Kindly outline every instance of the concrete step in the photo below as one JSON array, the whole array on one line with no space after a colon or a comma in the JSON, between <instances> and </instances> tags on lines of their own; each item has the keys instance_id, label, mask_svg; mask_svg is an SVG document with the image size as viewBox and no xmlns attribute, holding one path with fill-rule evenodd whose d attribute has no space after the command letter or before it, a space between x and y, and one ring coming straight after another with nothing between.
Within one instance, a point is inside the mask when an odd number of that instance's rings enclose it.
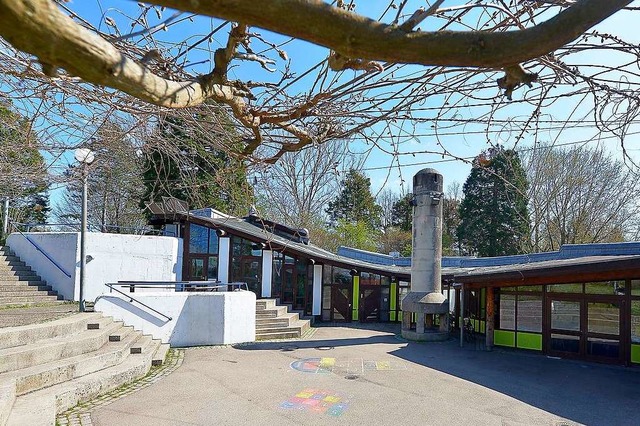
<instances>
[{"instance_id":1,"label":"concrete step","mask_svg":"<svg viewBox=\"0 0 640 426\"><path fill-rule=\"evenodd\" d=\"M5 296L4 294L0 294L0 307L22 306L26 306L57 301L64 302L59 296L40 295L39 293L35 293L37 294L27 296L13 297Z\"/></svg>"},{"instance_id":2,"label":"concrete step","mask_svg":"<svg viewBox=\"0 0 640 426\"><path fill-rule=\"evenodd\" d=\"M9 258L5 257L4 260L1 256L0 259L0 269L1 269L13 266L27 266L25 262L21 261L18 257L14 256L13 256Z\"/></svg>"},{"instance_id":3,"label":"concrete step","mask_svg":"<svg viewBox=\"0 0 640 426\"><path fill-rule=\"evenodd\" d=\"M301 334L297 331L284 331L282 332L278 332L266 333L256 334L256 341L272 340L300 338Z\"/></svg>"},{"instance_id":4,"label":"concrete step","mask_svg":"<svg viewBox=\"0 0 640 426\"><path fill-rule=\"evenodd\" d=\"M17 307L0 309L0 330L21 326L30 325L35 325L60 319L66 317L74 316L78 314L78 304L69 302L60 303L59 301L51 303L34 305L27 307Z\"/></svg>"},{"instance_id":5,"label":"concrete step","mask_svg":"<svg viewBox=\"0 0 640 426\"><path fill-rule=\"evenodd\" d=\"M161 343L158 347L154 353L152 359L152 365L155 366L159 366L165 363L166 356L170 348L170 345L166 343Z\"/></svg>"},{"instance_id":6,"label":"concrete step","mask_svg":"<svg viewBox=\"0 0 640 426\"><path fill-rule=\"evenodd\" d=\"M299 334L295 337L299 337L303 334L308 330L310 326L308 321L304 320L304 321L300 320L290 325L285 326L265 328L256 329L256 334L261 336L266 334L279 333L284 333L295 332Z\"/></svg>"},{"instance_id":7,"label":"concrete step","mask_svg":"<svg viewBox=\"0 0 640 426\"><path fill-rule=\"evenodd\" d=\"M41 284L27 284L30 283L38 283L35 281L15 281L10 284L4 284L0 283L0 297L3 293L22 292L29 292L48 291L52 291L52 287L47 285Z\"/></svg>"},{"instance_id":8,"label":"concrete step","mask_svg":"<svg viewBox=\"0 0 640 426\"><path fill-rule=\"evenodd\" d=\"M256 310L258 310L271 309L276 307L276 300L274 299L258 299L260 300L256 300Z\"/></svg>"},{"instance_id":9,"label":"concrete step","mask_svg":"<svg viewBox=\"0 0 640 426\"><path fill-rule=\"evenodd\" d=\"M3 328L0 329L0 349L22 346L34 343L45 339L60 338L79 333L87 329L87 323L98 323L104 326L113 321L111 318L102 316L101 314L78 313L68 317L40 324Z\"/></svg>"},{"instance_id":10,"label":"concrete step","mask_svg":"<svg viewBox=\"0 0 640 426\"><path fill-rule=\"evenodd\" d=\"M0 374L0 382L11 380L15 380L16 396L22 395L51 386L108 368L122 362L129 354L129 348L140 338L140 333L134 331L132 327L122 327L119 335L121 339L116 342L108 342L96 351L36 366L7 373Z\"/></svg>"},{"instance_id":11,"label":"concrete step","mask_svg":"<svg viewBox=\"0 0 640 426\"><path fill-rule=\"evenodd\" d=\"M277 306L277 307L269 309L259 310L256 311L256 319L265 318L274 318L282 315L288 312L286 307Z\"/></svg>"},{"instance_id":12,"label":"concrete step","mask_svg":"<svg viewBox=\"0 0 640 426\"><path fill-rule=\"evenodd\" d=\"M0 425L5 425L7 422L16 398L15 391L15 381L6 381L4 382L0 381Z\"/></svg>"},{"instance_id":13,"label":"concrete step","mask_svg":"<svg viewBox=\"0 0 640 426\"><path fill-rule=\"evenodd\" d=\"M289 324L298 320L299 320L299 315L296 313L291 313L288 312L276 317L256 318L256 327L268 325L272 325Z\"/></svg>"},{"instance_id":14,"label":"concrete step","mask_svg":"<svg viewBox=\"0 0 640 426\"><path fill-rule=\"evenodd\" d=\"M116 333L122 326L121 322L114 323L111 318L104 317L97 322L102 325L99 329L91 330L85 330L79 333L54 338L0 350L0 373L22 369L98 350L109 340L109 335Z\"/></svg>"},{"instance_id":15,"label":"concrete step","mask_svg":"<svg viewBox=\"0 0 640 426\"><path fill-rule=\"evenodd\" d=\"M20 258L14 254L1 251L0 252L0 262L10 261L14 261L15 260L20 261Z\"/></svg>"},{"instance_id":16,"label":"concrete step","mask_svg":"<svg viewBox=\"0 0 640 426\"><path fill-rule=\"evenodd\" d=\"M92 399L101 394L121 386L147 374L150 368L153 354L160 344L158 340L149 339L145 341L142 353L138 355L129 355L120 363L111 367L62 383L17 397L7 422L7 426L40 425L54 425L56 415L82 402Z\"/></svg>"},{"instance_id":17,"label":"concrete step","mask_svg":"<svg viewBox=\"0 0 640 426\"><path fill-rule=\"evenodd\" d=\"M0 264L0 273L22 272L33 272L30 267L23 264L24 265L4 265Z\"/></svg>"},{"instance_id":18,"label":"concrete step","mask_svg":"<svg viewBox=\"0 0 640 426\"><path fill-rule=\"evenodd\" d=\"M35 279L32 277L18 277L14 276L13 279L9 279L5 278L0 281L0 287L6 287L14 285L36 285L34 286L42 285L46 285L47 283L46 281L39 279Z\"/></svg>"},{"instance_id":19,"label":"concrete step","mask_svg":"<svg viewBox=\"0 0 640 426\"><path fill-rule=\"evenodd\" d=\"M41 281L41 279L35 272L31 271L17 271L13 273L9 272L4 272L0 271L0 282L9 281Z\"/></svg>"},{"instance_id":20,"label":"concrete step","mask_svg":"<svg viewBox=\"0 0 640 426\"><path fill-rule=\"evenodd\" d=\"M4 298L30 298L42 296L55 296L55 300L58 300L58 296L55 291L42 289L43 290L38 290L38 287L34 287L24 286L25 287L14 286L11 291L4 289L0 289L0 301Z\"/></svg>"}]
</instances>

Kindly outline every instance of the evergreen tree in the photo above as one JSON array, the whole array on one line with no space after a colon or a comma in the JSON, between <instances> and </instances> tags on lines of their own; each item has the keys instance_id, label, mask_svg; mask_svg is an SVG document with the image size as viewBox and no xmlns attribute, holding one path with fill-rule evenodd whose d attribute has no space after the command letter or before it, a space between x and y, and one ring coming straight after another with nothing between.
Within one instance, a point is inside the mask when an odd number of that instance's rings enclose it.
<instances>
[{"instance_id":1,"label":"evergreen tree","mask_svg":"<svg viewBox=\"0 0 640 426\"><path fill-rule=\"evenodd\" d=\"M464 198L460 205L460 224L458 228L458 236L464 248L471 254L482 256L498 256L522 253L528 242L530 233L527 192L528 184L520 159L516 151L506 150L499 146L484 152L474 159L471 172L463 187Z\"/></svg>"},{"instance_id":2,"label":"evergreen tree","mask_svg":"<svg viewBox=\"0 0 640 426\"><path fill-rule=\"evenodd\" d=\"M407 232L412 232L413 211L413 207L411 203L413 196L410 192L393 204L392 212L392 224L397 227L401 230Z\"/></svg>"},{"instance_id":3,"label":"evergreen tree","mask_svg":"<svg viewBox=\"0 0 640 426\"><path fill-rule=\"evenodd\" d=\"M10 218L15 222L32 223L45 223L50 209L47 188L47 175L43 157L38 149L39 143L35 137L28 120L10 109L9 105L0 102L0 199L7 197L11 200Z\"/></svg>"},{"instance_id":4,"label":"evergreen tree","mask_svg":"<svg viewBox=\"0 0 640 426\"><path fill-rule=\"evenodd\" d=\"M157 201L164 196L174 197L187 202L190 209L209 207L231 214L245 215L253 201L253 191L248 182L246 166L239 160L230 156L216 144L217 139L234 139L233 143L239 144L239 139L230 124L220 124L219 119L209 123L204 117L197 128L181 118L168 116L161 121L158 131L144 146L144 159L145 165L144 178L146 190L141 202L142 206L148 201Z\"/></svg>"},{"instance_id":5,"label":"evergreen tree","mask_svg":"<svg viewBox=\"0 0 640 426\"><path fill-rule=\"evenodd\" d=\"M342 190L333 201L329 202L326 211L330 218L331 222L335 224L340 220L353 223L362 222L369 229L373 231L379 230L381 226L381 217L382 209L376 202L370 190L370 179L360 172L351 168L342 183Z\"/></svg>"}]
</instances>

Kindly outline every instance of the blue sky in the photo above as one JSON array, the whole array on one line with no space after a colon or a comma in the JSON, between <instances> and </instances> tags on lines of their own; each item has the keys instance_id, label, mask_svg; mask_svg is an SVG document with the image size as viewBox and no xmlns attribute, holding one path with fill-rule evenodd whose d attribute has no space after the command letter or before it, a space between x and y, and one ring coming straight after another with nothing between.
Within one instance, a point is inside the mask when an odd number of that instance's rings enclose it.
<instances>
[{"instance_id":1,"label":"blue sky","mask_svg":"<svg viewBox=\"0 0 640 426\"><path fill-rule=\"evenodd\" d=\"M469 164L451 157L471 159L488 146L487 139L481 132L482 124L462 124L452 127L451 134L439 137L444 147L436 145L434 132L426 121L414 129L409 128L400 121L392 130L404 135L395 146L392 139L381 149L371 149L363 168L371 178L374 192L386 187L399 193L417 171L425 167L437 168L445 176L445 186L452 181L463 183L470 170ZM568 118L576 122L563 129L549 129L541 132L537 141L527 135L517 146L525 149L535 143L576 144L582 142L593 145L601 143L621 159L620 142L614 139L593 140L598 131L588 126L589 118L583 107L570 114L575 105L570 101L556 103L543 109L543 114L550 119ZM528 95L544 88L540 83L530 90L522 88L514 92L514 102L508 102L495 87L483 90L502 106L493 117L500 122L499 129L491 134L492 143L501 143L508 147L514 146L518 122L530 116L534 106L526 102ZM140 27L123 26L128 20L125 16L136 17L139 9L135 1L98 1L76 0L66 5L107 33L112 31L104 18L109 17L121 25L123 31L137 31ZM297 40L282 46L292 60L292 70L299 73L325 60L328 53L327 49ZM640 42L640 32L637 31L633 12L620 12L599 26L598 31L612 33L627 41ZM191 40L219 25L222 21L196 18L192 24L180 26L188 33L169 31L158 35L166 40L178 42L189 36ZM230 77L245 80L276 81L280 76L268 73L254 63L241 62L230 70ZM382 10L389 2L385 0L358 1L356 12L378 19ZM463 98L459 108L449 116L447 120L477 118L483 111L474 107L465 107ZM192 67L194 73L207 72L210 68L210 51L188 56L190 61L199 63ZM640 136L635 134L624 141L628 154L636 160L640 159ZM425 103L425 112L418 111L414 115L429 118L428 108L445 101L437 96ZM215 48L225 42L228 27L214 34L211 46ZM291 88L304 94L313 82L309 79L303 79ZM284 43L288 38L256 29L271 42ZM593 57L571 56L572 65L593 62ZM358 74L350 70L331 77L345 81ZM350 142L355 150L367 150L372 147L360 141ZM406 10L410 14L423 1L411 0ZM423 67L407 66L397 72L419 72ZM69 145L79 140L82 135L66 135ZM427 154L423 152L444 149L451 155ZM387 131L381 125L370 130L373 134ZM605 53L595 62L607 63L610 59ZM426 30L435 20L429 18L421 27ZM460 0L447 0L443 6L460 4ZM281 68L285 62L275 56L276 66ZM396 156L383 153L384 149L396 151ZM62 162L72 161L68 154L62 158ZM166 19L173 12L165 11L162 19ZM636 133L640 130L637 122L632 124ZM387 22L392 18L389 13L383 20ZM631 5L640 7L640 0Z\"/></svg>"}]
</instances>

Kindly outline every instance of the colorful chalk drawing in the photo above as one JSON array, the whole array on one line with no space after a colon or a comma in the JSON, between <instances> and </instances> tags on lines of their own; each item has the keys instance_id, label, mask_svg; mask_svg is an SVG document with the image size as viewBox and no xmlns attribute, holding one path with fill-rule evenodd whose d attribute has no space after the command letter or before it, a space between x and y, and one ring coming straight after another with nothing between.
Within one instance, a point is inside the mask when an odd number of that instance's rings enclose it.
<instances>
[{"instance_id":1,"label":"colorful chalk drawing","mask_svg":"<svg viewBox=\"0 0 640 426\"><path fill-rule=\"evenodd\" d=\"M376 371L407 370L407 364L390 361L385 361L365 360L361 358L345 359L339 359L328 357L322 358L308 358L295 361L290 364L290 367L295 370L306 373L325 374L333 373L336 374L364 374L365 372Z\"/></svg>"},{"instance_id":2,"label":"colorful chalk drawing","mask_svg":"<svg viewBox=\"0 0 640 426\"><path fill-rule=\"evenodd\" d=\"M305 389L280 404L280 408L290 410L306 411L318 414L326 414L335 417L339 417L348 409L349 403L348 399L341 395L335 392L313 389Z\"/></svg>"}]
</instances>

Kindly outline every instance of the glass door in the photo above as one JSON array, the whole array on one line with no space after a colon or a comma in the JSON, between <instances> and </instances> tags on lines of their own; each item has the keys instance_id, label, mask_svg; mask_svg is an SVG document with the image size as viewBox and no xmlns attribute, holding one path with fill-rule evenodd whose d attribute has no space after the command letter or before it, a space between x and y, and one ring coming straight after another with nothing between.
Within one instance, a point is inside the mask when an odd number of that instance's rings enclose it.
<instances>
[{"instance_id":1,"label":"glass door","mask_svg":"<svg viewBox=\"0 0 640 426\"><path fill-rule=\"evenodd\" d=\"M550 354L568 357L579 357L583 354L582 311L582 301L578 300L564 299L554 297L548 299L548 311L550 315L549 327L547 331L546 341L548 342L548 351Z\"/></svg>"},{"instance_id":2,"label":"glass door","mask_svg":"<svg viewBox=\"0 0 640 426\"><path fill-rule=\"evenodd\" d=\"M332 306L331 317L331 321L339 321L350 322L352 317L352 286L339 286L335 285L331 286L332 290L331 297L331 308Z\"/></svg>"},{"instance_id":3,"label":"glass door","mask_svg":"<svg viewBox=\"0 0 640 426\"><path fill-rule=\"evenodd\" d=\"M376 322L380 320L380 312L381 290L381 286L360 286L360 290L359 317L361 322Z\"/></svg>"},{"instance_id":4,"label":"glass door","mask_svg":"<svg viewBox=\"0 0 640 426\"><path fill-rule=\"evenodd\" d=\"M602 297L570 297L565 298L554 295L548 299L549 325L545 334L548 353L552 355L581 358L603 362L622 363L625 351L623 347L624 343L621 338L623 328L623 307L624 301L618 298Z\"/></svg>"},{"instance_id":5,"label":"glass door","mask_svg":"<svg viewBox=\"0 0 640 426\"><path fill-rule=\"evenodd\" d=\"M217 256L190 255L189 258L189 264L187 280L192 281L196 281L217 280L218 274L218 260Z\"/></svg>"},{"instance_id":6,"label":"glass door","mask_svg":"<svg viewBox=\"0 0 640 426\"><path fill-rule=\"evenodd\" d=\"M626 353L621 346L622 315L621 314L624 301L586 300L586 307L587 321L585 354L587 358L599 361L612 362L623 362L623 353Z\"/></svg>"}]
</instances>

